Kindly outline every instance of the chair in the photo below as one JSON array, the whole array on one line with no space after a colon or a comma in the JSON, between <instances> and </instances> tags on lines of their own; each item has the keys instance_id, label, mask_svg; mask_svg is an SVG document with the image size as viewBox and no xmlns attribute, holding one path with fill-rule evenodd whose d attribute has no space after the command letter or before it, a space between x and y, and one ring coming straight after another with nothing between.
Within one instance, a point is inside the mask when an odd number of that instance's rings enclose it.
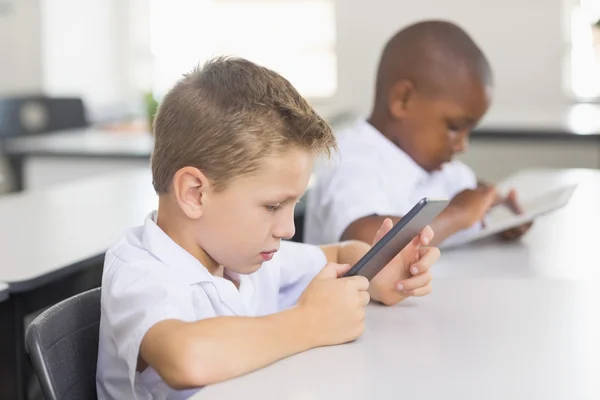
<instances>
[{"instance_id":1,"label":"chair","mask_svg":"<svg viewBox=\"0 0 600 400\"><path fill-rule=\"evenodd\" d=\"M294 216L295 234L290 240L294 242L303 243L304 241L304 230L306 210L306 205L307 199L308 189L304 196L300 200L295 209Z\"/></svg>"},{"instance_id":2,"label":"chair","mask_svg":"<svg viewBox=\"0 0 600 400\"><path fill-rule=\"evenodd\" d=\"M0 137L7 137L42 133L75 128L81 128L89 125L83 101L79 98L67 98L39 96L21 96L19 97L12 97L0 98Z\"/></svg>"},{"instance_id":3,"label":"chair","mask_svg":"<svg viewBox=\"0 0 600 400\"><path fill-rule=\"evenodd\" d=\"M0 97L0 153L2 153L2 146L1 139L9 137L38 134L68 129L81 128L89 126L83 101L79 98L65 98L40 96ZM5 160L0 160L0 174L4 179L0 181L0 194L14 191L18 180L14 175L19 176L19 172L13 170L14 166Z\"/></svg>"},{"instance_id":4,"label":"chair","mask_svg":"<svg viewBox=\"0 0 600 400\"><path fill-rule=\"evenodd\" d=\"M304 232L305 216L304 212L299 212L301 213L297 213L294 217L295 231L294 235L290 240L294 242L303 243L304 239Z\"/></svg>"},{"instance_id":5,"label":"chair","mask_svg":"<svg viewBox=\"0 0 600 400\"><path fill-rule=\"evenodd\" d=\"M26 334L26 347L39 380L44 395L47 400L97 399L96 388L96 369L101 308L100 303L100 287L79 294L65 300L47 309L34 319L27 329Z\"/></svg>"}]
</instances>

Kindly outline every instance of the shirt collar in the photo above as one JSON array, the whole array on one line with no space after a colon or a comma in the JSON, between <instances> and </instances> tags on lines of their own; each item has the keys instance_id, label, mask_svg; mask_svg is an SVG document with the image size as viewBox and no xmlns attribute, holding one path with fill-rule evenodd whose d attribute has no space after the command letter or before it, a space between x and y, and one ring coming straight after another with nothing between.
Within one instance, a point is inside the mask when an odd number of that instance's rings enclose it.
<instances>
[{"instance_id":1,"label":"shirt collar","mask_svg":"<svg viewBox=\"0 0 600 400\"><path fill-rule=\"evenodd\" d=\"M224 271L225 274L239 282L239 289L228 279L212 275L198 260L172 240L157 224L157 211L153 211L146 218L141 241L144 248L170 268L175 270L191 284L202 283L210 283L215 289L220 301L237 315L245 315L254 293L254 286L250 278L246 275L238 274L228 270Z\"/></svg>"},{"instance_id":2,"label":"shirt collar","mask_svg":"<svg viewBox=\"0 0 600 400\"><path fill-rule=\"evenodd\" d=\"M429 173L415 162L409 155L386 137L366 120L362 120L358 122L360 129L367 141L375 146L384 160L393 160L391 166L396 169L408 185L416 186L421 182L429 177Z\"/></svg>"},{"instance_id":3,"label":"shirt collar","mask_svg":"<svg viewBox=\"0 0 600 400\"><path fill-rule=\"evenodd\" d=\"M194 257L171 239L156 223L157 217L157 211L153 211L147 216L145 221L141 240L143 247L155 257L165 264L181 273L190 283L211 282L220 278L211 275L205 267Z\"/></svg>"}]
</instances>

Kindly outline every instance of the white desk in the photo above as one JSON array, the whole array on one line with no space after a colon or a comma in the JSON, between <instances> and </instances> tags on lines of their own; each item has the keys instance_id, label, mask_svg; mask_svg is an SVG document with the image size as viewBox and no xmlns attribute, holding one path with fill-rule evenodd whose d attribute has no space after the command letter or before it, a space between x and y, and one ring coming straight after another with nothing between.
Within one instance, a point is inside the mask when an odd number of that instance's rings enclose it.
<instances>
[{"instance_id":1,"label":"white desk","mask_svg":"<svg viewBox=\"0 0 600 400\"><path fill-rule=\"evenodd\" d=\"M32 136L9 138L5 140L3 144L4 150L10 161L18 189L36 190L49 188L57 184L74 181L79 178L88 178L149 165L149 161L153 146L153 137L149 134L112 132L93 128L83 128Z\"/></svg>"},{"instance_id":2,"label":"white desk","mask_svg":"<svg viewBox=\"0 0 600 400\"><path fill-rule=\"evenodd\" d=\"M203 400L244 398L250 400L394 399L447 400L483 399L490 400L522 399L567 400L600 400L600 314L596 306L600 303L600 295L596 285L579 282L548 280L521 280L445 279L436 282L433 294L421 299L412 299L396 307L369 306L367 317L367 330L357 342L341 346L316 349L294 356L243 377L205 388L191 399Z\"/></svg>"},{"instance_id":3,"label":"white desk","mask_svg":"<svg viewBox=\"0 0 600 400\"><path fill-rule=\"evenodd\" d=\"M7 299L9 295L8 289L8 285L5 283L0 282L0 302L1 302Z\"/></svg>"},{"instance_id":4,"label":"white desk","mask_svg":"<svg viewBox=\"0 0 600 400\"><path fill-rule=\"evenodd\" d=\"M81 128L39 135L18 137L7 139L5 145L7 153L12 154L40 155L62 157L76 157L80 156L87 157L108 157L147 158L151 153L153 146L153 139L150 134L113 132L94 128Z\"/></svg>"},{"instance_id":5,"label":"white desk","mask_svg":"<svg viewBox=\"0 0 600 400\"><path fill-rule=\"evenodd\" d=\"M45 189L60 183L70 182L79 178L86 178L135 168L148 165L153 146L153 137L148 133L127 133L104 130L96 128L86 128L61 131L25 137L24 136L7 138L0 143L0 147L9 159L14 175L16 190L32 190ZM333 126L338 126L353 118L351 111L319 106L320 114Z\"/></svg>"},{"instance_id":6,"label":"white desk","mask_svg":"<svg viewBox=\"0 0 600 400\"><path fill-rule=\"evenodd\" d=\"M23 290L77 269L79 264L95 257L102 257L107 248L128 228L142 224L147 213L157 207L157 197L153 191L149 169L143 168L58 186L50 190L25 192L3 196L0 201L0 252L2 259L0 266L0 281L9 283L12 292Z\"/></svg>"},{"instance_id":7,"label":"white desk","mask_svg":"<svg viewBox=\"0 0 600 400\"><path fill-rule=\"evenodd\" d=\"M507 243L494 239L460 248L443 251L443 255L433 271L436 277L527 277L569 279L590 279L600 277L600 253L599 249L600 237L598 230L600 226L600 170L567 170L561 171L540 170L519 173L513 185L524 198L533 194L540 188L549 188L572 183L580 183L569 203L565 208L538 219L528 234L519 242Z\"/></svg>"},{"instance_id":8,"label":"white desk","mask_svg":"<svg viewBox=\"0 0 600 400\"><path fill-rule=\"evenodd\" d=\"M45 191L29 191L0 197L0 256L0 281L8 283L10 295L6 301L0 302L0 348L2 352L0 359L1 374L0 399L27 399L27 370L23 328L25 316L73 295L100 285L104 253L128 228L142 224L147 213L157 207L157 197L152 189L150 171L144 168L57 186Z\"/></svg>"},{"instance_id":9,"label":"white desk","mask_svg":"<svg viewBox=\"0 0 600 400\"><path fill-rule=\"evenodd\" d=\"M600 171L584 170L534 171L521 174L514 183L526 196L537 188L576 182L580 185L567 207L536 222L532 231L519 243L487 242L445 252L435 268L434 292L428 297L410 300L392 309L374 305L368 309L366 332L357 342L343 346L315 349L289 358L243 377L205 388L194 398L205 399L239 398L267 400L376 399L400 398L427 400L497 399L600 400L600 260L598 226L600 226Z\"/></svg>"},{"instance_id":10,"label":"white desk","mask_svg":"<svg viewBox=\"0 0 600 400\"><path fill-rule=\"evenodd\" d=\"M448 398L455 393L475 393L474 398L518 398L514 393L525 393L530 398L583 399L587 397L557 397L568 387L599 395L587 375L600 376L593 362L600 359L593 342L600 343L597 325L599 312L589 304L600 304L594 296L595 288L587 289L578 279L597 283L594 272L600 268L596 228L600 219L600 171L566 171L529 173L520 178L520 183L531 189L533 184L579 181L581 185L566 209L539 222L522 244L484 244L444 254L435 271L443 277L434 281L434 295L391 309L372 307L369 311L368 329L362 340L352 345L316 350L290 358L244 378L205 389L206 398L231 398L230 393L263 398L292 399L350 398L374 398L380 394L401 396L415 393L417 383L424 382L424 394L412 398ZM37 298L36 289L101 261L104 252L125 229L142 223L146 213L157 205L146 168L57 187L51 190L10 195L0 199L0 252L4 255L0 268L0 280L10 284L11 295L3 305L15 304L11 312ZM0 320L0 349L6 342L10 347L23 336L18 324L10 329ZM381 380L375 367L381 363L396 367L387 374L387 386L373 386ZM11 354L1 361L11 366L25 354L15 345ZM0 398L17 398L16 391L8 385L0 385ZM469 278L475 277L533 277L537 279L512 279L507 281ZM408 344L391 350L379 345L386 342ZM355 374L350 379L336 378L335 372ZM16 382L21 375L17 372L6 382ZM522 248L520 253L508 252L508 248ZM283 397L283 393L293 393L296 397ZM568 280L542 280L548 277ZM12 323L19 319L9 314ZM365 371L364 379L355 376Z\"/></svg>"}]
</instances>

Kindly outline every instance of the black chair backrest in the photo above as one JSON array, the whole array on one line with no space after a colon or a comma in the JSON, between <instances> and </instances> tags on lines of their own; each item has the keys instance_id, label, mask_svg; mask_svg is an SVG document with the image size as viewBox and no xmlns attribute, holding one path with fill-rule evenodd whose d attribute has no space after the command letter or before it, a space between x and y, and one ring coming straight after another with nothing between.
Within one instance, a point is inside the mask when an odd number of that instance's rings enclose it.
<instances>
[{"instance_id":1,"label":"black chair backrest","mask_svg":"<svg viewBox=\"0 0 600 400\"><path fill-rule=\"evenodd\" d=\"M308 190L296 206L294 214L295 234L290 240L294 242L304 243L304 231L306 208Z\"/></svg>"},{"instance_id":2,"label":"black chair backrest","mask_svg":"<svg viewBox=\"0 0 600 400\"><path fill-rule=\"evenodd\" d=\"M0 98L0 137L18 136L32 134L36 134L68 129L85 127L89 125L86 115L85 107L81 98L55 98L43 96L23 96L21 97L12 97Z\"/></svg>"},{"instance_id":3,"label":"black chair backrest","mask_svg":"<svg viewBox=\"0 0 600 400\"><path fill-rule=\"evenodd\" d=\"M26 333L26 346L46 400L97 399L96 388L96 369L98 348L99 328L101 308L100 303L100 287L69 298L49 308L36 317L29 326Z\"/></svg>"}]
</instances>

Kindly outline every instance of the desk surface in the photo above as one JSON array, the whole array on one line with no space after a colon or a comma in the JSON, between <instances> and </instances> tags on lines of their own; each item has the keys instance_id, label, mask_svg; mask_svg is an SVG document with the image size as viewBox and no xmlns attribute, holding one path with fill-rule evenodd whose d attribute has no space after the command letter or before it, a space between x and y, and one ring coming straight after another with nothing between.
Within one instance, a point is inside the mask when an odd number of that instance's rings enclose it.
<instances>
[{"instance_id":1,"label":"desk surface","mask_svg":"<svg viewBox=\"0 0 600 400\"><path fill-rule=\"evenodd\" d=\"M84 157L146 159L150 157L153 147L153 137L148 133L126 133L93 128L75 129L55 132L32 136L5 138L2 144L3 151L9 155L16 156L20 155L27 156L60 157ZM341 124L353 118L352 113L346 110L322 108L322 115L334 126Z\"/></svg>"},{"instance_id":2,"label":"desk surface","mask_svg":"<svg viewBox=\"0 0 600 400\"><path fill-rule=\"evenodd\" d=\"M92 128L84 128L33 136L9 138L5 139L3 146L6 153L10 155L44 156L51 157L88 157L149 159L153 146L153 139L151 135L142 133L126 134Z\"/></svg>"},{"instance_id":3,"label":"desk surface","mask_svg":"<svg viewBox=\"0 0 600 400\"><path fill-rule=\"evenodd\" d=\"M527 139L600 141L600 105L580 104L575 106L536 108L529 107L515 108L492 108L472 135L473 139ZM10 155L19 155L53 157L87 157L148 159L152 151L153 140L150 134L130 133L126 134L92 128L84 128L27 137L9 138L4 140L4 151ZM328 120L334 125L352 118L349 113L344 112L330 113Z\"/></svg>"},{"instance_id":4,"label":"desk surface","mask_svg":"<svg viewBox=\"0 0 600 400\"><path fill-rule=\"evenodd\" d=\"M530 107L512 108L492 108L472 134L472 138L481 139L489 138L520 139L541 139L582 140L600 140L600 105L586 104L579 104L575 106L535 108Z\"/></svg>"},{"instance_id":5,"label":"desk surface","mask_svg":"<svg viewBox=\"0 0 600 400\"><path fill-rule=\"evenodd\" d=\"M516 188L521 197L534 196L542 188L551 188L578 182L578 186L566 207L551 214L537 218L530 232L520 241L509 243L501 241L495 238L454 249L443 250L441 259L434 268L433 273L438 277L467 277L498 278L531 277L557 279L591 279L600 277L600 260L598 227L600 226L600 170L573 170L548 170L528 171L515 175L510 186Z\"/></svg>"},{"instance_id":6,"label":"desk surface","mask_svg":"<svg viewBox=\"0 0 600 400\"><path fill-rule=\"evenodd\" d=\"M294 400L343 399L347 400L382 399L458 400L471 399L504 400L508 399L589 400L600 398L600 316L597 309L600 299L596 285L571 281L518 279L514 280L445 279L436 281L432 295L419 299L412 299L393 308L373 305L368 308L365 334L354 343L333 347L315 349L291 357L248 375L203 389L193 399L221 399L230 398Z\"/></svg>"},{"instance_id":7,"label":"desk surface","mask_svg":"<svg viewBox=\"0 0 600 400\"><path fill-rule=\"evenodd\" d=\"M115 242L126 229L142 224L146 215L157 206L157 197L152 189L150 172L143 168L59 186L50 190L25 192L0 197L0 252L2 259L0 266L0 281L9 283L11 293L27 290L84 267L93 262L99 262L110 245Z\"/></svg>"},{"instance_id":8,"label":"desk surface","mask_svg":"<svg viewBox=\"0 0 600 400\"><path fill-rule=\"evenodd\" d=\"M234 398L242 395L249 399L382 399L386 398L441 399L513 399L590 400L600 398L600 314L597 308L600 303L600 293L597 289L600 273L597 227L600 223L600 171L584 170L549 171L548 170L522 172L511 182L526 196L542 188L577 182L579 186L567 207L537 221L534 228L521 242L509 244L492 240L444 252L440 261L434 268L434 294L420 299L412 299L393 308L369 306L366 333L356 343L335 347L316 349L289 358L243 377L205 388L197 395L198 399Z\"/></svg>"},{"instance_id":9,"label":"desk surface","mask_svg":"<svg viewBox=\"0 0 600 400\"><path fill-rule=\"evenodd\" d=\"M29 286L45 282L55 276L83 266L91 260L97 260L113 242L128 228L142 224L146 214L156 206L157 198L152 189L149 170L142 168L60 186L46 191L22 193L0 197L0 248L4 260L0 267L0 282L11 283L11 291L25 290ZM542 170L522 173L515 177L514 185L524 197L540 188L577 182L579 186L569 204L563 209L537 220L532 229L521 242L509 243L491 240L443 252L443 257L433 270L437 277L531 277L576 279L600 276L600 263L588 262L598 259L597 245L598 241L597 228L600 224L600 170Z\"/></svg>"},{"instance_id":10,"label":"desk surface","mask_svg":"<svg viewBox=\"0 0 600 400\"><path fill-rule=\"evenodd\" d=\"M9 294L9 288L7 284L5 283L0 282L0 302L5 300L8 298Z\"/></svg>"}]
</instances>

